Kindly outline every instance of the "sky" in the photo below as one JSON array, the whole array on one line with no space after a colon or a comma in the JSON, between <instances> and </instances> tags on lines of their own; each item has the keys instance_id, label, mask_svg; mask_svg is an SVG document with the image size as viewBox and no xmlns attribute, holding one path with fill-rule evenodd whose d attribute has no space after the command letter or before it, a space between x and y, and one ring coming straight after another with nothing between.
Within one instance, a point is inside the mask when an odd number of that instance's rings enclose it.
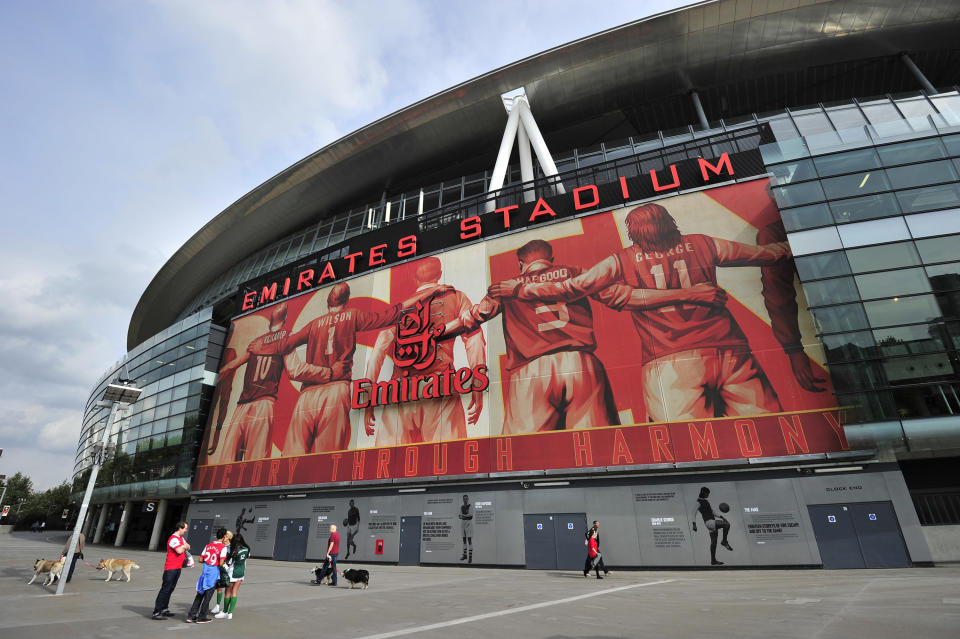
<instances>
[{"instance_id":1,"label":"sky","mask_svg":"<svg viewBox=\"0 0 960 639\"><path fill-rule=\"evenodd\" d=\"M70 479L84 405L97 379L125 353L127 325L139 297L164 262L205 223L256 186L311 153L370 122L453 85L541 51L640 18L688 4L682 1L458 0L395 0L336 2L321 0L110 0L2 0L0 8L0 290L0 474L26 473L40 490Z\"/></svg>"}]
</instances>

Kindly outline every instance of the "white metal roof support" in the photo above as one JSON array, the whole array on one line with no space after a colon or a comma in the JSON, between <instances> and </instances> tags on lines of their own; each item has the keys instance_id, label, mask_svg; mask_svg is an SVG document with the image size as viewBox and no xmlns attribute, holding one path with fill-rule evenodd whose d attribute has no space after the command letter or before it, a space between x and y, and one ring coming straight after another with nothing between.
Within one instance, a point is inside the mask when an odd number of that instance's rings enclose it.
<instances>
[{"instance_id":1,"label":"white metal roof support","mask_svg":"<svg viewBox=\"0 0 960 639\"><path fill-rule=\"evenodd\" d=\"M530 110L529 105L525 97L518 97L514 102L514 107L511 113L511 117L514 111L519 111L519 116L529 138L541 167L547 177L558 176L558 171L541 133ZM558 179L554 185L558 193L566 193L563 184Z\"/></svg>"},{"instance_id":2,"label":"white metal roof support","mask_svg":"<svg viewBox=\"0 0 960 639\"><path fill-rule=\"evenodd\" d=\"M490 181L488 192L492 194L502 188L514 141L516 138L519 121L519 114L517 109L513 108L510 112L506 125L495 165ZM487 202L487 208L488 212L494 210L495 206L495 201L491 200Z\"/></svg>"},{"instance_id":3,"label":"white metal roof support","mask_svg":"<svg viewBox=\"0 0 960 639\"><path fill-rule=\"evenodd\" d=\"M531 183L534 179L534 174L531 151L529 136L527 135L525 127L521 124L518 128L517 134L517 138L521 175L521 179L523 183ZM535 188L531 185L523 190L523 198L525 202L532 202L535 198Z\"/></svg>"}]
</instances>

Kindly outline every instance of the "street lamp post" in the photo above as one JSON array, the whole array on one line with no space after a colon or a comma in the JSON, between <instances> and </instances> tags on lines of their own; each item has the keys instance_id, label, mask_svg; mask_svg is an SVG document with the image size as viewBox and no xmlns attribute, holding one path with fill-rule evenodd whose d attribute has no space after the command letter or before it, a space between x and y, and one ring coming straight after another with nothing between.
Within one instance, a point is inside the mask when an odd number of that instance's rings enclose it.
<instances>
[{"instance_id":1,"label":"street lamp post","mask_svg":"<svg viewBox=\"0 0 960 639\"><path fill-rule=\"evenodd\" d=\"M124 382L110 383L106 388L102 401L111 408L101 441L95 446L93 464L82 504L76 521L80 525L75 525L66 557L65 562L71 560L77 547L79 536L89 505L100 468L104 460L104 455L110 436L116 412L120 404L130 404L136 402L143 390ZM56 595L62 595L65 588L66 578L61 574L57 588Z\"/></svg>"}]
</instances>

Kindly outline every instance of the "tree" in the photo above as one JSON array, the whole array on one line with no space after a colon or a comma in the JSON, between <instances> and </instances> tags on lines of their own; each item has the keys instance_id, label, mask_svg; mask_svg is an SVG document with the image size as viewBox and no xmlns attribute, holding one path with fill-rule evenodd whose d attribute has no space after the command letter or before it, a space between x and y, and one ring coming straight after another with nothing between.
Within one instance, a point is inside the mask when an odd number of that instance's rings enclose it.
<instances>
[{"instance_id":1,"label":"tree","mask_svg":"<svg viewBox=\"0 0 960 639\"><path fill-rule=\"evenodd\" d=\"M28 499L33 490L32 480L20 472L18 472L6 480L7 491L4 500L5 504L15 505L22 499ZM13 510L17 510L14 506Z\"/></svg>"}]
</instances>

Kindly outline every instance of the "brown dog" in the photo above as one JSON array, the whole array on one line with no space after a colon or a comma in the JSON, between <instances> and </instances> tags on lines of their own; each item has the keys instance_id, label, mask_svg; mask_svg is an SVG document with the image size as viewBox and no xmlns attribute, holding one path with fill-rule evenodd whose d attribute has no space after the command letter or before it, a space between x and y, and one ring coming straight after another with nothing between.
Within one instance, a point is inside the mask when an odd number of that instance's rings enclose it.
<instances>
[{"instance_id":1,"label":"brown dog","mask_svg":"<svg viewBox=\"0 0 960 639\"><path fill-rule=\"evenodd\" d=\"M32 584L36 578L43 574L47 574L47 578L43 585L50 585L56 580L60 578L64 563L62 556L59 560L55 560L36 559L34 566L34 576L27 584Z\"/></svg>"},{"instance_id":2,"label":"brown dog","mask_svg":"<svg viewBox=\"0 0 960 639\"><path fill-rule=\"evenodd\" d=\"M131 570L140 568L133 560L123 559L101 559L97 566L97 570L105 570L109 573L106 581L110 581L114 573L123 573L126 577L128 583L131 579Z\"/></svg>"}]
</instances>

